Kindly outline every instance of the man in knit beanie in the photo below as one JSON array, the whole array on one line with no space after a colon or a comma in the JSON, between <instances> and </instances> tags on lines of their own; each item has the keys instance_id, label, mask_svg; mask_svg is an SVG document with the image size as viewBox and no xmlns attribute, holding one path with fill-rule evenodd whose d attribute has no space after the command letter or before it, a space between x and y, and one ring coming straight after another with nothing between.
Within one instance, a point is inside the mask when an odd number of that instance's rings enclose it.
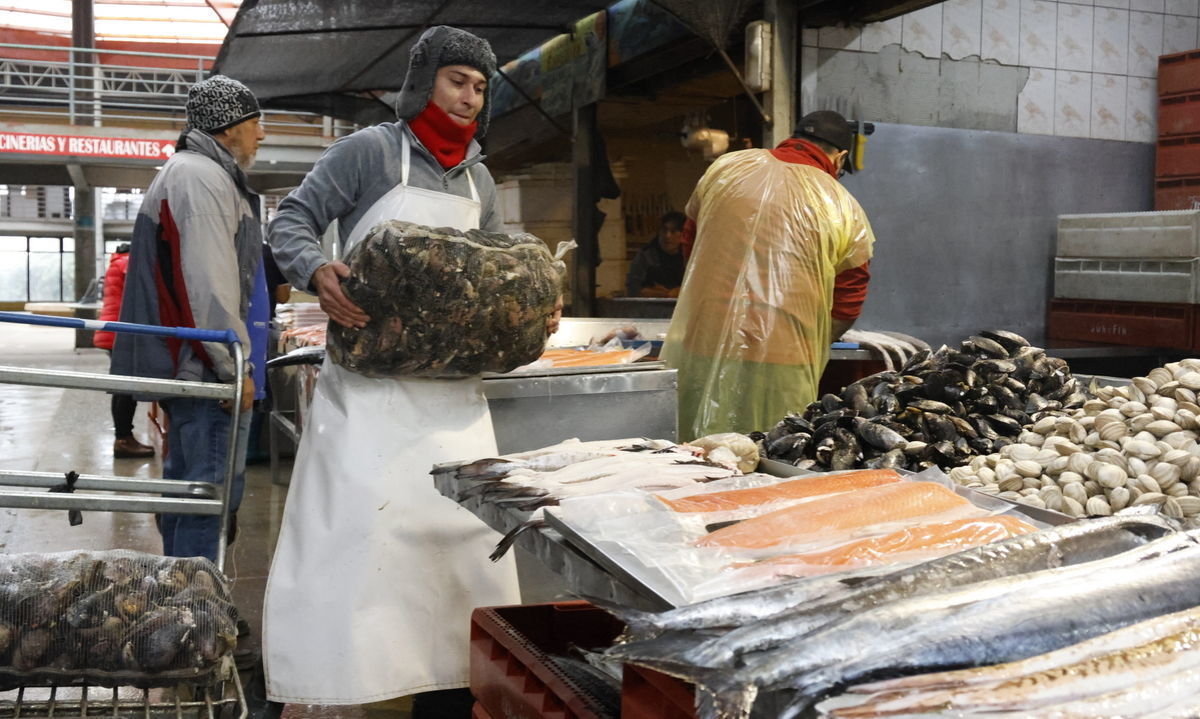
<instances>
[{"instance_id":1,"label":"man in knit beanie","mask_svg":"<svg viewBox=\"0 0 1200 719\"><path fill-rule=\"evenodd\" d=\"M112 355L113 373L161 379L231 383L242 373L243 388L236 447L228 447L232 407L209 400L139 395L139 399L158 399L169 419L164 477L187 482L223 482L228 451L235 452L235 474L230 506L235 513L240 502L251 402L263 393L253 380L253 366L265 367L266 337L255 338L246 323L250 304L267 301L264 282L260 287L262 239L258 196L248 188L244 169L251 165L263 136L257 99L241 82L217 74L191 87L186 104L187 123L175 151L148 186L134 226L119 319L124 322L235 331L247 359L237 368L231 346L222 343L170 340L154 336L116 333ZM204 556L216 561L219 550L219 517L163 514L158 518L165 556Z\"/></svg>"},{"instance_id":2,"label":"man in knit beanie","mask_svg":"<svg viewBox=\"0 0 1200 719\"><path fill-rule=\"evenodd\" d=\"M499 537L436 491L427 474L432 465L468 457L496 456L496 445L479 378L444 380L364 377L331 362L324 363L297 456L264 603L264 654L267 696L274 702L327 705L363 704L413 694L413 719L469 719L473 701L468 690L469 617L472 607L520 603L515 567L509 556L494 564L486 559ZM340 290L349 267L323 255L319 239L336 220L342 250L349 250L380 222L396 219L429 226L501 231L494 181L483 163L478 140L488 130L488 89L497 61L486 40L461 30L442 26L427 29L411 48L409 66L396 103L398 121L365 128L332 144L297 189L281 202L267 233L275 258L293 286L315 292L332 323L361 328L370 318Z\"/></svg>"}]
</instances>

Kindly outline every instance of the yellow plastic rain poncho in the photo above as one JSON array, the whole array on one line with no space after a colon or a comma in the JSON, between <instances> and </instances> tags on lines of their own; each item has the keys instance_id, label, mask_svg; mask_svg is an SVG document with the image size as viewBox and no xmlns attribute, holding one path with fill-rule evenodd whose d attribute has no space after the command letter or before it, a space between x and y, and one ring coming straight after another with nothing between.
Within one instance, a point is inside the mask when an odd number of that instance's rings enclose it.
<instances>
[{"instance_id":1,"label":"yellow plastic rain poncho","mask_svg":"<svg viewBox=\"0 0 1200 719\"><path fill-rule=\"evenodd\" d=\"M790 411L799 411L816 398L818 382L829 356L834 278L841 271L862 265L871 258L874 236L861 205L830 174L818 168L779 160L766 150L755 149L730 153L718 159L700 180L688 204L686 213L697 222L697 235L661 358L678 372L680 441L715 433L766 431Z\"/></svg>"}]
</instances>

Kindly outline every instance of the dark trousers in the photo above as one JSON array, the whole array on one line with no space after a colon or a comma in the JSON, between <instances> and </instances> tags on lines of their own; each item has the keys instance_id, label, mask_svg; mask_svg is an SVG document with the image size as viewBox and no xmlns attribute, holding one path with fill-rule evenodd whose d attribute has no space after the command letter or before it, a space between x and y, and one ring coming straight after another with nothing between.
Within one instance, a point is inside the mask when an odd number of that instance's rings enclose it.
<instances>
[{"instance_id":1,"label":"dark trousers","mask_svg":"<svg viewBox=\"0 0 1200 719\"><path fill-rule=\"evenodd\" d=\"M133 421L137 403L132 396L124 394L112 394L111 399L111 412L114 425L115 437L119 439L133 436Z\"/></svg>"},{"instance_id":2,"label":"dark trousers","mask_svg":"<svg viewBox=\"0 0 1200 719\"><path fill-rule=\"evenodd\" d=\"M469 689L459 689L424 692L413 695L412 719L470 719L475 701Z\"/></svg>"}]
</instances>

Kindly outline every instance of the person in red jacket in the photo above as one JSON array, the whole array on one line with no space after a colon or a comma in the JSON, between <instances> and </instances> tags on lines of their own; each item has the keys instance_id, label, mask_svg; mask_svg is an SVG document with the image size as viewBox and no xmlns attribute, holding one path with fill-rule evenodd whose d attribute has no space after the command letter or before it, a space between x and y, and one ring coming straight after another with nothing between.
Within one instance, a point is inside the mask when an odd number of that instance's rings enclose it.
<instances>
[{"instance_id":1,"label":"person in red jacket","mask_svg":"<svg viewBox=\"0 0 1200 719\"><path fill-rule=\"evenodd\" d=\"M115 432L113 454L115 458L144 458L154 456L155 451L153 447L140 443L133 435L133 420L136 409L136 402L131 395L113 393L111 403L111 410ZM100 321L118 321L129 257L129 244L123 243L117 247L110 259L104 282L103 304L99 317ZM115 337L114 333L106 331L96 331L93 341L94 345L111 353Z\"/></svg>"}]
</instances>

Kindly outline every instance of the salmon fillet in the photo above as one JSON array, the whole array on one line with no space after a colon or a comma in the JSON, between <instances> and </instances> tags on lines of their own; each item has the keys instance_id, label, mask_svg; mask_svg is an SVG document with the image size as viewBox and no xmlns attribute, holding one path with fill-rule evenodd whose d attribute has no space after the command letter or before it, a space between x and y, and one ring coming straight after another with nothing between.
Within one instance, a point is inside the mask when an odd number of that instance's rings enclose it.
<instances>
[{"instance_id":1,"label":"salmon fillet","mask_svg":"<svg viewBox=\"0 0 1200 719\"><path fill-rule=\"evenodd\" d=\"M879 523L937 514L958 508L971 507L969 502L938 483L905 481L823 497L782 509L717 530L695 541L697 546L757 548L773 546L801 536L823 533L839 534L847 530Z\"/></svg>"},{"instance_id":2,"label":"salmon fillet","mask_svg":"<svg viewBox=\"0 0 1200 719\"><path fill-rule=\"evenodd\" d=\"M801 478L766 486L700 494L678 499L659 498L675 511L683 513L720 511L760 505L782 500L808 498L900 482L902 478L895 470L866 470L839 474L823 475Z\"/></svg>"},{"instance_id":3,"label":"salmon fillet","mask_svg":"<svg viewBox=\"0 0 1200 719\"><path fill-rule=\"evenodd\" d=\"M635 354L635 350L617 350L601 352L567 349L546 350L539 359L550 361L554 367L595 366L631 363Z\"/></svg>"},{"instance_id":4,"label":"salmon fillet","mask_svg":"<svg viewBox=\"0 0 1200 719\"><path fill-rule=\"evenodd\" d=\"M990 517L968 518L917 525L886 534L853 541L822 551L785 555L762 561L756 564L801 564L815 567L824 566L834 570L845 565L861 566L886 562L894 555L910 552L952 552L1024 534L1038 531L1036 527L1014 516L999 515Z\"/></svg>"}]
</instances>

